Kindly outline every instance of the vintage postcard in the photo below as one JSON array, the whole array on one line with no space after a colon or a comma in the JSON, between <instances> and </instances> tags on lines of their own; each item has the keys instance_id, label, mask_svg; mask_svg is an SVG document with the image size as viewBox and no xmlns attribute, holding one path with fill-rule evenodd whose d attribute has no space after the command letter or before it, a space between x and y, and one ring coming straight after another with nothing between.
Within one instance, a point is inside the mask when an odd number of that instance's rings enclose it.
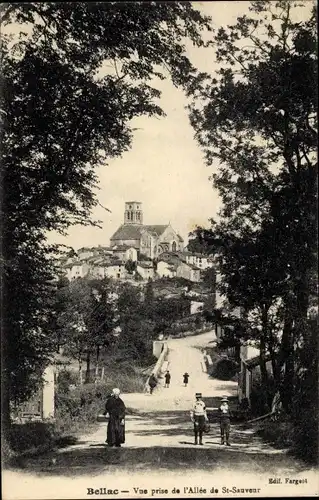
<instances>
[{"instance_id":1,"label":"vintage postcard","mask_svg":"<svg viewBox=\"0 0 319 500\"><path fill-rule=\"evenodd\" d=\"M317 185L317 42L316 3L309 0L262 0L258 1L52 2L2 3L1 10L1 96L2 340L2 492L4 500L297 497L318 495Z\"/></svg>"}]
</instances>

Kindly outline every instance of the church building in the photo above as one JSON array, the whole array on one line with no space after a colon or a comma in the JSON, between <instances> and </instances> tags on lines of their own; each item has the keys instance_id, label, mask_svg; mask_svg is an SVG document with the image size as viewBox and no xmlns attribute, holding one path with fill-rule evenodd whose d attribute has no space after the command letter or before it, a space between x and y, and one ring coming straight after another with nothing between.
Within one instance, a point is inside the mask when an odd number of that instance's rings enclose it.
<instances>
[{"instance_id":1,"label":"church building","mask_svg":"<svg viewBox=\"0 0 319 500\"><path fill-rule=\"evenodd\" d=\"M151 259L157 258L162 252L170 252L183 251L184 241L182 237L174 230L170 224L160 225L143 225L143 218L142 203L135 201L125 202L124 223L117 230L110 239L110 248L119 247L135 248L140 256L145 256Z\"/></svg>"}]
</instances>

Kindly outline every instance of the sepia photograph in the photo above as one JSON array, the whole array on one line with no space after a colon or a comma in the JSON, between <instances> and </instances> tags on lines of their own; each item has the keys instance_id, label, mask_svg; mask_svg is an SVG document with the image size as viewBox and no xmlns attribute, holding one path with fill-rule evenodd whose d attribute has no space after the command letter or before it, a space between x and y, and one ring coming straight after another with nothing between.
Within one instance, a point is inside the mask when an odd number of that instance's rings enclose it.
<instances>
[{"instance_id":1,"label":"sepia photograph","mask_svg":"<svg viewBox=\"0 0 319 500\"><path fill-rule=\"evenodd\" d=\"M1 296L1 405L2 495L4 500L36 500L318 497L318 198L317 155L318 59L317 3L311 0L191 1L143 1L99 2L16 2L0 4L1 44L0 116Z\"/></svg>"}]
</instances>

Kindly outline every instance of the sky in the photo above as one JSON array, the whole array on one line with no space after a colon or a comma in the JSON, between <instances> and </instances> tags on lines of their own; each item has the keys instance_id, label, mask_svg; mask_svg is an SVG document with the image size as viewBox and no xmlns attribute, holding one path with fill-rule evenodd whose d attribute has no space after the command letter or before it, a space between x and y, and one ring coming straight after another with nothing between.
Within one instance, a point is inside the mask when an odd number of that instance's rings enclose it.
<instances>
[{"instance_id":1,"label":"sky","mask_svg":"<svg viewBox=\"0 0 319 500\"><path fill-rule=\"evenodd\" d=\"M98 194L99 202L109 209L111 213L99 206L92 212L93 218L102 220L102 228L77 226L70 228L68 236L62 236L55 233L49 233L49 241L70 246L76 249L85 246L108 245L110 237L123 222L125 201L137 200L143 205L144 224L166 224L170 222L173 227L184 239L186 245L189 232L197 225L209 226L209 217L214 217L220 206L219 197L209 178L213 170L205 165L202 151L194 138L194 132L190 124L185 106L187 102L182 90L176 89L170 81L159 82L155 85L163 92L159 103L167 116L159 119L142 117L135 120L134 126L138 128L135 132L131 149L119 158L109 161L108 166L98 168L100 187ZM193 2L194 6L203 12L212 16L215 27L231 24L235 21L237 16L247 13L250 2L242 1L229 1L219 2ZM188 55L195 66L204 71L214 72L217 67L213 48L196 48L189 46Z\"/></svg>"}]
</instances>

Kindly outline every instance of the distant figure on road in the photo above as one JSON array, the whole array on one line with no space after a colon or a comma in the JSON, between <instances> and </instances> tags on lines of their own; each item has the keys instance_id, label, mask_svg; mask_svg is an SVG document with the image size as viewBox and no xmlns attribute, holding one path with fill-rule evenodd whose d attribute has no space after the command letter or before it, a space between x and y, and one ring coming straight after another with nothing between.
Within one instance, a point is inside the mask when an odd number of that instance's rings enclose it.
<instances>
[{"instance_id":1,"label":"distant figure on road","mask_svg":"<svg viewBox=\"0 0 319 500\"><path fill-rule=\"evenodd\" d=\"M165 387L168 388L170 384L171 379L171 375L168 369L165 375Z\"/></svg>"},{"instance_id":2,"label":"distant figure on road","mask_svg":"<svg viewBox=\"0 0 319 500\"><path fill-rule=\"evenodd\" d=\"M198 437L199 439L199 445L203 445L202 438L206 422L208 422L208 419L206 411L206 406L202 398L202 393L195 393L196 400L190 413L192 422L194 423L194 427L195 445L198 445Z\"/></svg>"},{"instance_id":3,"label":"distant figure on road","mask_svg":"<svg viewBox=\"0 0 319 500\"><path fill-rule=\"evenodd\" d=\"M189 375L186 371L183 376L183 382L185 387L188 385Z\"/></svg>"},{"instance_id":4,"label":"distant figure on road","mask_svg":"<svg viewBox=\"0 0 319 500\"><path fill-rule=\"evenodd\" d=\"M230 447L230 440L229 442L230 432L230 423L231 413L229 408L228 399L227 397L223 397L221 401L221 404L218 410L219 414L220 423L221 439L221 444L224 445L225 443L225 436L226 438L226 445Z\"/></svg>"},{"instance_id":5,"label":"distant figure on road","mask_svg":"<svg viewBox=\"0 0 319 500\"><path fill-rule=\"evenodd\" d=\"M121 444L125 442L125 412L126 408L124 403L120 397L120 391L118 388L114 388L111 397L108 397L105 406L105 410L104 414L109 415L109 419L107 429L107 437L106 441L109 447L117 446L115 447L121 447Z\"/></svg>"},{"instance_id":6,"label":"distant figure on road","mask_svg":"<svg viewBox=\"0 0 319 500\"><path fill-rule=\"evenodd\" d=\"M153 392L153 391L157 384L157 380L154 374L152 373L149 379L150 393L151 395Z\"/></svg>"}]
</instances>

